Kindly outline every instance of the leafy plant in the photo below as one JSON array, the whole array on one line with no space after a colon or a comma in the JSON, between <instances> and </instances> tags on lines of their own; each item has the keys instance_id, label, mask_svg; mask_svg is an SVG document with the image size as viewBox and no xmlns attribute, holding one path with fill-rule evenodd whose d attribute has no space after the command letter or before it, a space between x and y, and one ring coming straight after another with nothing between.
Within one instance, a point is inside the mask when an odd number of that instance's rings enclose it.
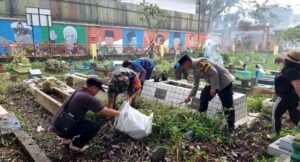
<instances>
[{"instance_id":1,"label":"leafy plant","mask_svg":"<svg viewBox=\"0 0 300 162\"><path fill-rule=\"evenodd\" d=\"M287 50L287 49L296 48L300 46L300 26L297 26L293 28L290 28L281 32L280 32L275 35L275 39L279 44L283 46L283 48Z\"/></svg>"},{"instance_id":2,"label":"leafy plant","mask_svg":"<svg viewBox=\"0 0 300 162\"><path fill-rule=\"evenodd\" d=\"M154 121L155 124L153 128L153 135L157 135L159 139L160 138L166 138L177 139L179 136L182 137L184 133L191 131L193 132L194 138L202 140L212 140L223 141L227 138L220 132L220 121L209 118L205 113L194 112L187 108L183 109L175 109L165 105L159 104L155 105L148 101L142 100L144 101L138 100L139 107L144 107L153 111L155 116Z\"/></svg>"},{"instance_id":3,"label":"leafy plant","mask_svg":"<svg viewBox=\"0 0 300 162\"><path fill-rule=\"evenodd\" d=\"M247 99L247 106L249 111L252 112L261 112L262 106L262 101L267 98L263 96L248 96Z\"/></svg>"}]
</instances>

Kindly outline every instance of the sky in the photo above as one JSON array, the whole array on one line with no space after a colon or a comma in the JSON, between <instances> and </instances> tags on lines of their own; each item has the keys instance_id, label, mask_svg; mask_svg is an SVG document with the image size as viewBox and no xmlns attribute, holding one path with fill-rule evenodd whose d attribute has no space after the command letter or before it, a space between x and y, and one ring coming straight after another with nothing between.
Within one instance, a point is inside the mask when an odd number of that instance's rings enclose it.
<instances>
[{"instance_id":1,"label":"sky","mask_svg":"<svg viewBox=\"0 0 300 162\"><path fill-rule=\"evenodd\" d=\"M146 2L151 3L157 4L163 9L172 10L182 12L190 13L194 14L195 12L195 1L197 0L146 0ZM300 0L270 0L270 4L275 3L286 6L286 5L290 5L294 11L295 14L300 14ZM144 0L120 0L123 2L134 3L138 4L142 2ZM265 0L257 0L257 2L261 3ZM242 1L246 1L248 0L244 0Z\"/></svg>"}]
</instances>

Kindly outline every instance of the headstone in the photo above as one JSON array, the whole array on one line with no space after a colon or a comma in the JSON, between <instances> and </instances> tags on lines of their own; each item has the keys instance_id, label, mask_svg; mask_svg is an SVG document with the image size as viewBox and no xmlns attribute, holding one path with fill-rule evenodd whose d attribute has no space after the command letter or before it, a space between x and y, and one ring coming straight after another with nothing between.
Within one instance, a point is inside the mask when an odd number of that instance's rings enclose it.
<instances>
[{"instance_id":1,"label":"headstone","mask_svg":"<svg viewBox=\"0 0 300 162\"><path fill-rule=\"evenodd\" d=\"M29 71L29 75L32 77L41 77L42 73L40 69L30 69Z\"/></svg>"},{"instance_id":2,"label":"headstone","mask_svg":"<svg viewBox=\"0 0 300 162\"><path fill-rule=\"evenodd\" d=\"M165 100L166 95L167 91L159 88L157 88L155 92L155 96L154 97L158 99Z\"/></svg>"}]
</instances>

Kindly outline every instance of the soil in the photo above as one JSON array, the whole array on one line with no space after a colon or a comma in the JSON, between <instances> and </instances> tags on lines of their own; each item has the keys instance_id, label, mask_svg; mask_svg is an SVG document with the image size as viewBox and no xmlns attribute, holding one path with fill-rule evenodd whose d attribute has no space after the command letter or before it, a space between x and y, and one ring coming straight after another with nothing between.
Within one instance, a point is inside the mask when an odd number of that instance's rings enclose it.
<instances>
[{"instance_id":1,"label":"soil","mask_svg":"<svg viewBox=\"0 0 300 162\"><path fill-rule=\"evenodd\" d=\"M23 150L20 145L19 142L15 136L11 134L7 135L1 135L0 138L0 161L6 162L11 161L29 161L31 160L29 156L25 153L21 150Z\"/></svg>"},{"instance_id":2,"label":"soil","mask_svg":"<svg viewBox=\"0 0 300 162\"><path fill-rule=\"evenodd\" d=\"M56 100L62 103L64 101L59 94L53 93L47 93L48 95L52 97Z\"/></svg>"},{"instance_id":3,"label":"soil","mask_svg":"<svg viewBox=\"0 0 300 162\"><path fill-rule=\"evenodd\" d=\"M15 112L22 124L22 128L32 137L51 160L56 161L81 161L85 160L108 161L149 161L152 150L160 145L168 147L170 144L168 139L157 140L151 137L152 136L140 141L136 141L110 127L107 121L108 119L98 116L94 117L94 120L98 122L102 126L101 130L94 139L90 142L91 146L85 153L79 154L71 152L67 147L58 145L61 139L54 134L48 131L50 121L52 115L37 103L34 101L34 97L22 86L16 86L15 88L11 88L6 95L7 99L3 102L3 106L10 111ZM187 145L183 148L182 159L187 160L198 156L199 149L205 153L195 159L208 161L221 161L221 159L226 159L229 161L254 161L263 157L269 157L266 153L268 145L275 140L267 138L267 134L271 134L271 117L269 116L262 115L248 128L244 126L237 129L238 133L231 138L227 143L219 143L216 141L204 141L194 140L186 141ZM283 121L283 128L288 128L292 129L294 127L285 117ZM176 157L170 157L166 156L166 161L172 161L176 160ZM40 132L36 131L38 126L42 126L45 130ZM19 156L17 153L15 157Z\"/></svg>"}]
</instances>

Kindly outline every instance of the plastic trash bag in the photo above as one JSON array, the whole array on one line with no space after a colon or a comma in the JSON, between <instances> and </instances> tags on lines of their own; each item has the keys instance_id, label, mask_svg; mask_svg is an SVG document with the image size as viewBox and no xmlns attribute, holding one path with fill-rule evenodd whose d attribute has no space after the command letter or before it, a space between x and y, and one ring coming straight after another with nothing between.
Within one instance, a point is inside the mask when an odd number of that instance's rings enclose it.
<instances>
[{"instance_id":1,"label":"plastic trash bag","mask_svg":"<svg viewBox=\"0 0 300 162\"><path fill-rule=\"evenodd\" d=\"M152 129L153 113L149 116L147 116L130 106L129 102L128 101L124 101L121 107L119 117L116 117L115 124L116 129L117 129L133 138L134 139L141 139L148 136L150 133L151 135Z\"/></svg>"}]
</instances>

